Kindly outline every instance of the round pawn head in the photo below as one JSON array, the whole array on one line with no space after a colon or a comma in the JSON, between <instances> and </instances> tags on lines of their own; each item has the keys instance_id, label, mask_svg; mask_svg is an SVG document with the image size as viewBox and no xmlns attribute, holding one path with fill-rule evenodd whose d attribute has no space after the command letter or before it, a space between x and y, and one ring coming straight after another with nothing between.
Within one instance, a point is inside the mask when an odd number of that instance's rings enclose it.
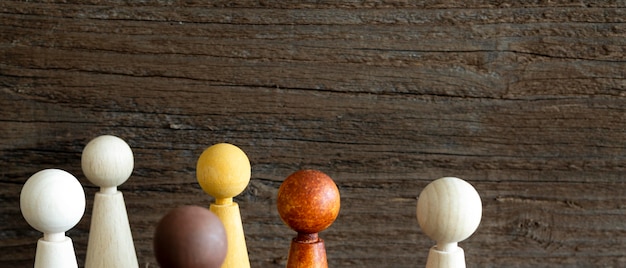
<instances>
[{"instance_id":1,"label":"round pawn head","mask_svg":"<svg viewBox=\"0 0 626 268\"><path fill-rule=\"evenodd\" d=\"M90 181L96 185L105 188L109 188L116 187L124 183L130 176L133 170L134 164L134 160L132 151L128 144L123 140L117 137L109 135L103 135L91 140L85 147L82 153L81 163L83 172L88 179Z\"/></svg>"},{"instance_id":2,"label":"round pawn head","mask_svg":"<svg viewBox=\"0 0 626 268\"><path fill-rule=\"evenodd\" d=\"M292 229L303 234L315 234L327 228L334 222L338 215L340 208L340 196L338 188L332 179L328 176L320 171L314 170L301 170L292 174L283 181L278 191L277 200L277 208L282 221Z\"/></svg>"},{"instance_id":3,"label":"round pawn head","mask_svg":"<svg viewBox=\"0 0 626 268\"><path fill-rule=\"evenodd\" d=\"M205 192L219 200L231 198L241 193L247 186L249 182L251 174L251 168L249 160L245 153L239 148L231 144L224 143L220 143L207 148L200 156L197 163L197 181Z\"/></svg>"},{"instance_id":4,"label":"round pawn head","mask_svg":"<svg viewBox=\"0 0 626 268\"><path fill-rule=\"evenodd\" d=\"M216 268L220 267L225 259L227 251L227 240L225 228L219 218L207 209L196 206L184 206L173 209L161 219L156 228L154 238L154 253L157 261L162 268Z\"/></svg>"},{"instance_id":5,"label":"round pawn head","mask_svg":"<svg viewBox=\"0 0 626 268\"><path fill-rule=\"evenodd\" d=\"M20 199L20 206L23 216L30 225L37 230L44 233L44 239L51 241L59 241L65 237L64 233L77 224L83 215L85 208L85 196L83 188L76 178L68 172L57 169L47 169L38 172L31 176L26 182L21 190Z\"/></svg>"},{"instance_id":6,"label":"round pawn head","mask_svg":"<svg viewBox=\"0 0 626 268\"><path fill-rule=\"evenodd\" d=\"M477 228L480 222L482 214L482 206L480 197L474 187L465 181L457 178L449 177L445 177L434 181L427 185L420 195L417 204L417 216L418 222L424 233L434 240L441 246L462 241L469 237Z\"/></svg>"}]
</instances>

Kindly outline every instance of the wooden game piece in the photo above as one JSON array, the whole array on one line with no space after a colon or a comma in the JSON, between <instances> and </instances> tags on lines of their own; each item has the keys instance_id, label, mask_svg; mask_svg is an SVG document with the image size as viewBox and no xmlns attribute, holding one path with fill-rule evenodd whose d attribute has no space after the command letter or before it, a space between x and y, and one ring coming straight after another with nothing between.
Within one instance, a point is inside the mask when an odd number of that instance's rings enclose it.
<instances>
[{"instance_id":1,"label":"wooden game piece","mask_svg":"<svg viewBox=\"0 0 626 268\"><path fill-rule=\"evenodd\" d=\"M38 172L31 176L23 186L20 196L20 208L25 219L32 227L43 233L43 238L38 239L34 266L36 268L69 268L78 267L72 240L64 234L79 222L85 212L85 194L81 185L75 177L66 171L55 169L47 169Z\"/></svg>"},{"instance_id":2,"label":"wooden game piece","mask_svg":"<svg viewBox=\"0 0 626 268\"><path fill-rule=\"evenodd\" d=\"M220 143L207 148L200 156L197 163L197 180L203 190L208 194L215 198L215 202L210 204L210 210L218 216L224 225L226 231L228 243L228 248L227 255L222 267L227 268L246 268L250 267L248 255L239 206L236 202L233 202L233 197L241 193L247 186L249 182L251 173L251 168L249 160L245 153L239 148L231 144L224 143Z\"/></svg>"},{"instance_id":3,"label":"wooden game piece","mask_svg":"<svg viewBox=\"0 0 626 268\"><path fill-rule=\"evenodd\" d=\"M465 240L474 233L480 222L482 215L482 206L480 197L474 187L465 181L454 177L445 177L434 181L427 185L420 195L417 204L417 218L420 226L426 235L438 243L430 249L427 261L426 268L466 268L464 250L458 246L458 242Z\"/></svg>"},{"instance_id":4,"label":"wooden game piece","mask_svg":"<svg viewBox=\"0 0 626 268\"><path fill-rule=\"evenodd\" d=\"M222 265L227 253L227 241L226 232L222 223L218 217L208 209L196 206L182 206L172 210L160 220L156 228L154 238L154 251L155 257L161 268L218 268Z\"/></svg>"},{"instance_id":5,"label":"wooden game piece","mask_svg":"<svg viewBox=\"0 0 626 268\"><path fill-rule=\"evenodd\" d=\"M89 181L101 188L95 195L90 228L85 265L86 268L109 268L113 267L136 268L138 264L124 199L122 192L118 191L117 187L126 181L131 175L134 165L134 160L132 150L126 142L116 136L104 135L91 140L84 149L82 155L82 170Z\"/></svg>"},{"instance_id":6,"label":"wooden game piece","mask_svg":"<svg viewBox=\"0 0 626 268\"><path fill-rule=\"evenodd\" d=\"M297 236L291 241L286 268L317 268L328 267L324 242L317 234L329 227L337 218L340 208L340 195L337 186L330 177L320 171L314 170L301 170L292 174L284 180L278 191L277 200L277 207L279 215L284 223L297 232Z\"/></svg>"}]
</instances>

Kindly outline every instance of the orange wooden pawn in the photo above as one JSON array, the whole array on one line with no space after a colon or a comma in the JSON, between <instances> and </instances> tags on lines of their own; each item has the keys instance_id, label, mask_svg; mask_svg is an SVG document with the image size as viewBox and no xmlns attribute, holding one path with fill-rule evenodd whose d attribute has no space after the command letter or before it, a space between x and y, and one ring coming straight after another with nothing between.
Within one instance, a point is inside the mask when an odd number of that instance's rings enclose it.
<instances>
[{"instance_id":1,"label":"orange wooden pawn","mask_svg":"<svg viewBox=\"0 0 626 268\"><path fill-rule=\"evenodd\" d=\"M284 180L278 191L277 202L277 209L283 222L298 233L291 243L286 268L324 268L328 267L325 248L323 240L317 234L329 227L335 220L338 215L340 207L340 195L337 187L332 179L321 171L313 170L301 170L292 174Z\"/></svg>"}]
</instances>

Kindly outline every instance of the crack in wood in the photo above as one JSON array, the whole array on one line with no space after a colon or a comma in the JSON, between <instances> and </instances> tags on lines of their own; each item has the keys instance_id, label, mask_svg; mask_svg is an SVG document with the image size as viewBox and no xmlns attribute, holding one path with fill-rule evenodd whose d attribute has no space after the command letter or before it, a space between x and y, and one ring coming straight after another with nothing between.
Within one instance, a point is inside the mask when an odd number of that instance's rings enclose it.
<instances>
[{"instance_id":1,"label":"crack in wood","mask_svg":"<svg viewBox=\"0 0 626 268\"><path fill-rule=\"evenodd\" d=\"M555 205L569 208L582 209L584 208L581 205L573 201L569 200L553 200L547 199L533 198L518 196L498 196L494 199L501 203L519 203L544 206L546 205L551 206Z\"/></svg>"}]
</instances>

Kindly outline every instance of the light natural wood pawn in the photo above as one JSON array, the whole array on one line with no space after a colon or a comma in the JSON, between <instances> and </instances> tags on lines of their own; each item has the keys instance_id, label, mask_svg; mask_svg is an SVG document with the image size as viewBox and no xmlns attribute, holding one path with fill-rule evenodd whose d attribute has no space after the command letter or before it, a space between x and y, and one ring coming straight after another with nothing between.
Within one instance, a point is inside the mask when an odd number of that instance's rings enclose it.
<instances>
[{"instance_id":1,"label":"light natural wood pawn","mask_svg":"<svg viewBox=\"0 0 626 268\"><path fill-rule=\"evenodd\" d=\"M85 194L81 185L75 177L66 171L55 169L47 169L39 172L30 177L24 185L20 194L20 208L25 219L34 228L44 233L42 238L38 240L34 268L71 268L78 267L72 240L64 233L77 224L83 216L85 209Z\"/></svg>"},{"instance_id":2,"label":"light natural wood pawn","mask_svg":"<svg viewBox=\"0 0 626 268\"><path fill-rule=\"evenodd\" d=\"M286 268L328 268L327 257L324 242L317 234L329 227L335 220L339 213L340 207L340 195L337 187L333 180L321 171L313 170L300 170L287 177L280 186L277 197L277 208L280 216L284 223L297 232L297 236L291 241Z\"/></svg>"},{"instance_id":3,"label":"light natural wood pawn","mask_svg":"<svg viewBox=\"0 0 626 268\"><path fill-rule=\"evenodd\" d=\"M458 242L465 240L474 233L480 222L482 215L482 205L480 197L474 187L465 181L454 177L445 177L432 182L421 192L417 204L417 218L420 226L426 235L438 243L430 249L427 261L426 268L466 268L464 250L458 246Z\"/></svg>"},{"instance_id":4,"label":"light natural wood pawn","mask_svg":"<svg viewBox=\"0 0 626 268\"><path fill-rule=\"evenodd\" d=\"M231 144L224 143L220 143L207 148L200 156L197 163L197 180L203 190L208 194L215 198L215 202L210 204L210 210L218 216L222 222L226 231L228 246L227 254L222 267L227 268L246 268L250 267L248 254L239 207L237 203L233 201L233 197L240 194L247 186L249 182L251 174L251 168L249 160L245 153L239 148Z\"/></svg>"},{"instance_id":5,"label":"light natural wood pawn","mask_svg":"<svg viewBox=\"0 0 626 268\"><path fill-rule=\"evenodd\" d=\"M124 140L114 136L104 135L94 139L87 144L82 153L82 169L88 180L100 187L100 191L95 194L85 265L86 268L110 268L115 267L134 268L138 267L138 263L123 195L117 188L129 178L134 168L134 160L132 150Z\"/></svg>"}]
</instances>

